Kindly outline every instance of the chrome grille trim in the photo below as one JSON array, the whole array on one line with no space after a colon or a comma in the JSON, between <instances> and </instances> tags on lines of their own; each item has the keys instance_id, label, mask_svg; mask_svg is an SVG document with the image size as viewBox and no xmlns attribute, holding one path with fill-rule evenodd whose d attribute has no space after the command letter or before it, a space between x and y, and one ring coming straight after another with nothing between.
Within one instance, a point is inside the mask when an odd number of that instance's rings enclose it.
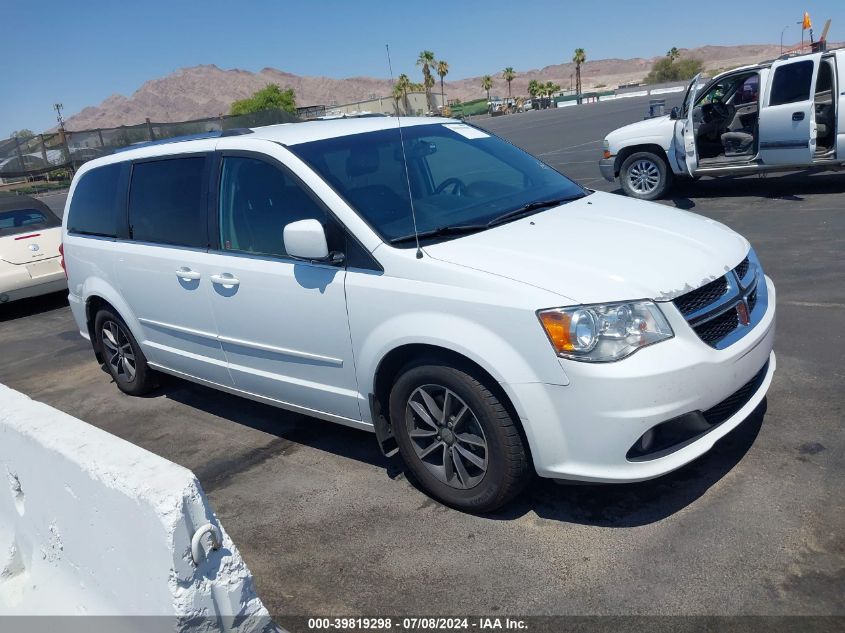
<instances>
[{"instance_id":1,"label":"chrome grille trim","mask_svg":"<svg viewBox=\"0 0 845 633\"><path fill-rule=\"evenodd\" d=\"M741 263L723 277L727 288L726 292L714 302L685 315L680 306L685 304L680 296L673 302L702 341L716 349L725 349L745 336L762 318L768 307L768 295L764 276L758 259L752 248ZM714 339L713 334L714 328L708 324L715 319L719 319L723 322L730 321L727 313L733 311L736 315L736 326L724 336ZM747 313L749 322L745 325L740 317L741 312Z\"/></svg>"}]
</instances>

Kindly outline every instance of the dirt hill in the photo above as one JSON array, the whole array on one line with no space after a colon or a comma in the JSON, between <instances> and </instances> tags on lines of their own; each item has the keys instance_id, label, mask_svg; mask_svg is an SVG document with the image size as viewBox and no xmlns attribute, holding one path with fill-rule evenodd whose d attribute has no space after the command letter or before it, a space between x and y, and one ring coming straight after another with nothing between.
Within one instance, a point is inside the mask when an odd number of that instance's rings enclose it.
<instances>
[{"instance_id":1,"label":"dirt hill","mask_svg":"<svg viewBox=\"0 0 845 633\"><path fill-rule=\"evenodd\" d=\"M270 82L293 88L299 105L338 105L390 94L390 80L369 77L353 77L341 79L296 75L272 68L266 68L256 73L238 69L224 70L214 65L202 65L181 69L164 77L147 81L129 97L118 94L112 95L98 106L89 106L66 120L67 129L76 130L142 123L148 116L154 122L182 121L227 113L232 101L247 97ZM642 79L657 58L589 60L581 69L585 89L603 85L611 87ZM707 69L718 69L753 63L778 56L780 49L778 45L743 45L739 46L709 46L693 49L681 49L682 56L702 59ZM563 63L538 69L518 71L511 87L513 95L526 94L529 80L552 81L564 87L569 87L575 64ZM445 82L447 97L466 101L484 96L479 76ZM490 94L507 95L507 86L500 74L494 75L494 87Z\"/></svg>"}]
</instances>

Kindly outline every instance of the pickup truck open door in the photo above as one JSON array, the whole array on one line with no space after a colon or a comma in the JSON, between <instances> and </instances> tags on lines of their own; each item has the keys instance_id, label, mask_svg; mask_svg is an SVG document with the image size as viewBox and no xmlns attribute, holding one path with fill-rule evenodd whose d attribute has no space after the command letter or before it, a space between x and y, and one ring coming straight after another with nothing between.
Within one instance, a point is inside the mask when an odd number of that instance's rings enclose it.
<instances>
[{"instance_id":1,"label":"pickup truck open door","mask_svg":"<svg viewBox=\"0 0 845 633\"><path fill-rule=\"evenodd\" d=\"M694 176L698 166L698 155L696 145L696 137L693 117L693 113L699 87L699 83L701 76L699 72L692 80L688 88L683 104L684 111L686 114L686 119L682 124L682 136L686 169L690 176Z\"/></svg>"},{"instance_id":2,"label":"pickup truck open door","mask_svg":"<svg viewBox=\"0 0 845 633\"><path fill-rule=\"evenodd\" d=\"M780 60L773 63L769 75L768 85L759 116L759 140L760 158L765 165L809 165L812 161L816 145L816 131L814 102L815 88L821 60L821 53Z\"/></svg>"}]
</instances>

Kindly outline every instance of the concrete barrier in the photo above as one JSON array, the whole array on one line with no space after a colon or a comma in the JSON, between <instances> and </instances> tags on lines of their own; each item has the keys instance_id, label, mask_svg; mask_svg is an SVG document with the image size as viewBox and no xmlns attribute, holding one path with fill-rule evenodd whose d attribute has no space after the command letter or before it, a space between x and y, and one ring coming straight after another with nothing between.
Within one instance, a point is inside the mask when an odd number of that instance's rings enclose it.
<instances>
[{"instance_id":1,"label":"concrete barrier","mask_svg":"<svg viewBox=\"0 0 845 633\"><path fill-rule=\"evenodd\" d=\"M171 616L183 624L192 622L204 629L251 630L268 627L269 617L254 589L253 579L240 554L214 514L195 476L188 470L0 384L0 614L68 615L73 614Z\"/></svg>"}]
</instances>

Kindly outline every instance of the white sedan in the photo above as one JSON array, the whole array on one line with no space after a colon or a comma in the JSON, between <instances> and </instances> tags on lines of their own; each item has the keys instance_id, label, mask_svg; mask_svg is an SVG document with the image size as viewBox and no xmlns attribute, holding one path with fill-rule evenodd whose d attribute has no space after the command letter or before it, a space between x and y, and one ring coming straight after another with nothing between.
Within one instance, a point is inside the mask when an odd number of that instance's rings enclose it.
<instances>
[{"instance_id":1,"label":"white sedan","mask_svg":"<svg viewBox=\"0 0 845 633\"><path fill-rule=\"evenodd\" d=\"M60 250L61 244L61 222L43 202L27 196L11 195L0 197L0 304L59 291L68 288Z\"/></svg>"}]
</instances>

